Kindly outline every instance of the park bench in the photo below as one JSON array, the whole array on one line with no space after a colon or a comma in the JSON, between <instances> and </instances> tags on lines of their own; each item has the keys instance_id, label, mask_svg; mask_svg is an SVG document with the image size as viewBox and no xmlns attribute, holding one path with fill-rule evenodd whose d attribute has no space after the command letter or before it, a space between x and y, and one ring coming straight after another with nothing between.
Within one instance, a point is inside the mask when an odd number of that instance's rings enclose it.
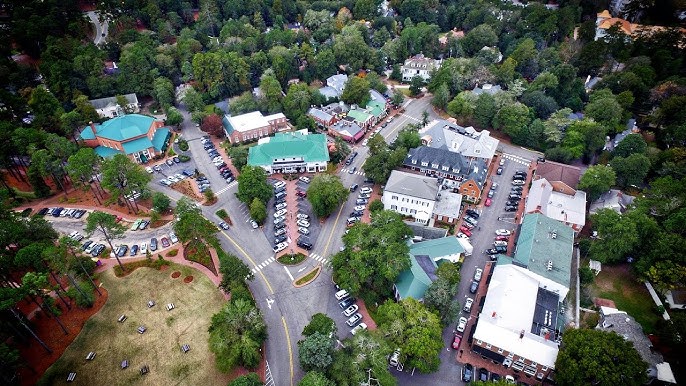
<instances>
[{"instance_id":1,"label":"park bench","mask_svg":"<svg viewBox=\"0 0 686 386\"><path fill-rule=\"evenodd\" d=\"M183 353L187 353L190 349L190 348L188 344L185 344L181 346L181 349Z\"/></svg>"},{"instance_id":2,"label":"park bench","mask_svg":"<svg viewBox=\"0 0 686 386\"><path fill-rule=\"evenodd\" d=\"M89 361L94 359L96 355L96 353L92 351L88 353L86 357L86 360L90 360Z\"/></svg>"},{"instance_id":3,"label":"park bench","mask_svg":"<svg viewBox=\"0 0 686 386\"><path fill-rule=\"evenodd\" d=\"M76 376L76 372L71 372L68 374L67 381L68 382L72 382L74 381Z\"/></svg>"},{"instance_id":4,"label":"park bench","mask_svg":"<svg viewBox=\"0 0 686 386\"><path fill-rule=\"evenodd\" d=\"M144 366L140 368L140 374L143 375L147 374L149 371L149 367L146 365L144 365Z\"/></svg>"},{"instance_id":5,"label":"park bench","mask_svg":"<svg viewBox=\"0 0 686 386\"><path fill-rule=\"evenodd\" d=\"M175 305L172 303L168 303L166 307L167 311L170 311L175 308Z\"/></svg>"},{"instance_id":6,"label":"park bench","mask_svg":"<svg viewBox=\"0 0 686 386\"><path fill-rule=\"evenodd\" d=\"M127 318L127 316L123 314L119 316L118 321L119 323L123 323Z\"/></svg>"},{"instance_id":7,"label":"park bench","mask_svg":"<svg viewBox=\"0 0 686 386\"><path fill-rule=\"evenodd\" d=\"M145 326L139 326L137 330L140 334L142 334L147 330Z\"/></svg>"},{"instance_id":8,"label":"park bench","mask_svg":"<svg viewBox=\"0 0 686 386\"><path fill-rule=\"evenodd\" d=\"M126 369L129 365L129 364L128 360L123 360L121 363L121 369Z\"/></svg>"},{"instance_id":9,"label":"park bench","mask_svg":"<svg viewBox=\"0 0 686 386\"><path fill-rule=\"evenodd\" d=\"M155 304L156 303L152 300L149 300L147 304L148 308L152 308Z\"/></svg>"}]
</instances>

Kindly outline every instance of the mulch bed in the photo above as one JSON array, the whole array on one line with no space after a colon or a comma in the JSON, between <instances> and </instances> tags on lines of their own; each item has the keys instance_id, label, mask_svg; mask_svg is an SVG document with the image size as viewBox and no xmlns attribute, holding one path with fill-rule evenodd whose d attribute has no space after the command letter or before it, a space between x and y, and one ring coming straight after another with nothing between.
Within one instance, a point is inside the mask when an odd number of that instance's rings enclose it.
<instances>
[{"instance_id":1,"label":"mulch bed","mask_svg":"<svg viewBox=\"0 0 686 386\"><path fill-rule=\"evenodd\" d=\"M172 273L171 276L172 278L176 278L180 277L181 273L178 271L176 271Z\"/></svg>"},{"instance_id":2,"label":"mulch bed","mask_svg":"<svg viewBox=\"0 0 686 386\"><path fill-rule=\"evenodd\" d=\"M67 310L59 300L56 304L62 306L61 320L69 332L66 336L57 323L55 319L42 315L33 319L32 323L37 334L53 352L48 354L33 338L25 343L18 342L15 346L19 349L22 358L26 359L30 367L34 369L35 373L27 367L22 367L19 371L21 385L35 385L46 369L59 358L80 332L87 320L101 309L107 300L108 294L104 287L99 287L102 297L94 291L95 302L92 308L79 308L74 304L71 310Z\"/></svg>"},{"instance_id":3,"label":"mulch bed","mask_svg":"<svg viewBox=\"0 0 686 386\"><path fill-rule=\"evenodd\" d=\"M188 275L190 276L186 276L183 281L187 284L192 282L194 278L192 275Z\"/></svg>"}]
</instances>

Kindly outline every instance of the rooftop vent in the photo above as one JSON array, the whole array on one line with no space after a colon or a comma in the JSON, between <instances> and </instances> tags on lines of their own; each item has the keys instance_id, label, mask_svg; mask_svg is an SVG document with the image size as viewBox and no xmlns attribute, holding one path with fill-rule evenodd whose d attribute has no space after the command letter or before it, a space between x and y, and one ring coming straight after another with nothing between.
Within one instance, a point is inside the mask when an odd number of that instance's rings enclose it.
<instances>
[{"instance_id":1,"label":"rooftop vent","mask_svg":"<svg viewBox=\"0 0 686 386\"><path fill-rule=\"evenodd\" d=\"M551 234L551 238L554 239L556 239L557 235L556 231L553 231Z\"/></svg>"},{"instance_id":2,"label":"rooftop vent","mask_svg":"<svg viewBox=\"0 0 686 386\"><path fill-rule=\"evenodd\" d=\"M548 271L551 271L553 267L553 263L552 260L548 260L547 265L547 267L546 265Z\"/></svg>"}]
</instances>

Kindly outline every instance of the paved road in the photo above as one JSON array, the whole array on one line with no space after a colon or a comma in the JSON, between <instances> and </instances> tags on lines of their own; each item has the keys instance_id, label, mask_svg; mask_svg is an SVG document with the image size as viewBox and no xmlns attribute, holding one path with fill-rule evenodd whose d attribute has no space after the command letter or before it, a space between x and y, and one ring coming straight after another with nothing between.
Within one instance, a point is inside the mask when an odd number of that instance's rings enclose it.
<instances>
[{"instance_id":1,"label":"paved road","mask_svg":"<svg viewBox=\"0 0 686 386\"><path fill-rule=\"evenodd\" d=\"M103 18L101 23L99 15L96 11L88 11L87 15L89 19L94 26L95 27L94 44L97 45L104 43L108 34L108 21L106 17Z\"/></svg>"}]
</instances>

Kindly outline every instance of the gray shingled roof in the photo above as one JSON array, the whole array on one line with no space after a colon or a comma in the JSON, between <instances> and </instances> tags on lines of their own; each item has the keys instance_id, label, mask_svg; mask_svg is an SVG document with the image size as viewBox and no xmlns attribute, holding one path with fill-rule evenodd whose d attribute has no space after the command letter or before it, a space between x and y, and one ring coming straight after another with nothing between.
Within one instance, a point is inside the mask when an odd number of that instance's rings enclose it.
<instances>
[{"instance_id":1,"label":"gray shingled roof","mask_svg":"<svg viewBox=\"0 0 686 386\"><path fill-rule=\"evenodd\" d=\"M394 170L391 174L385 188L385 192L389 192L396 193L429 200L435 200L439 188L436 178L423 176Z\"/></svg>"},{"instance_id":2,"label":"gray shingled roof","mask_svg":"<svg viewBox=\"0 0 686 386\"><path fill-rule=\"evenodd\" d=\"M481 187L485 181L487 173L487 166L485 161L481 159L474 160L470 160L459 153L453 152L445 149L433 148L426 146L420 146L409 151L403 165L409 167L415 167L434 171L438 173L444 173L449 175L456 179L460 179L465 180L472 179ZM446 165L449 169L448 171L442 170ZM423 162L428 163L427 167L422 165Z\"/></svg>"}]
</instances>

